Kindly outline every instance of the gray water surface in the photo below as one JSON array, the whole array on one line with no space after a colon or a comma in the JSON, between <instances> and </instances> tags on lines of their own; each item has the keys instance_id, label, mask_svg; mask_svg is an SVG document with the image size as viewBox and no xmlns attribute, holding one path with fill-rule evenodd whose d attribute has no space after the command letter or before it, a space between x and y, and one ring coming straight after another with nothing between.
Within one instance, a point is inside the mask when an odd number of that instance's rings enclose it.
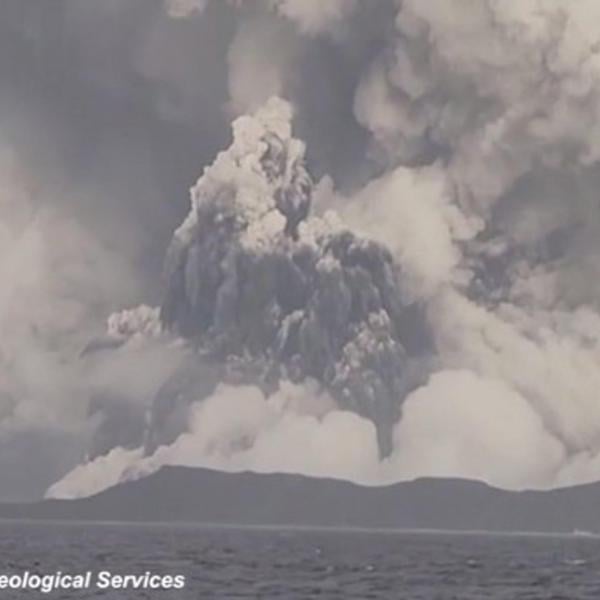
<instances>
[{"instance_id":1,"label":"gray water surface","mask_svg":"<svg viewBox=\"0 0 600 600\"><path fill-rule=\"evenodd\" d=\"M104 591L93 588L75 592L56 591L49 594L0 590L2 600L16 598L105 598L113 600L146 599L272 599L404 599L410 600L483 599L490 600L565 599L600 599L600 539L591 537L507 536L476 534L349 532L335 531L217 528L179 525L175 526L106 525L2 522L0 526L1 574L21 573L26 570L39 573L97 571L107 570L117 574L142 574L148 571L161 574L185 574L186 589L165 591L136 590Z\"/></svg>"}]
</instances>

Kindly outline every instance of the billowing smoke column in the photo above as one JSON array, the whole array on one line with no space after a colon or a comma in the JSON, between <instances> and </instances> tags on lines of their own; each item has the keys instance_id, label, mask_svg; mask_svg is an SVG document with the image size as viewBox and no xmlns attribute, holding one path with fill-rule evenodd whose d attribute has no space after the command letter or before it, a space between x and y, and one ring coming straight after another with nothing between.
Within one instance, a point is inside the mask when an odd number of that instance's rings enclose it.
<instances>
[{"instance_id":1,"label":"billowing smoke column","mask_svg":"<svg viewBox=\"0 0 600 600\"><path fill-rule=\"evenodd\" d=\"M144 307L112 316L111 339L91 346L84 362L106 360L92 409L98 424L92 463L84 464L51 491L57 495L84 495L127 476L175 463L229 469L284 470L378 483L423 475L472 477L510 488L554 486L600 478L600 402L599 224L600 4L595 0L378 0L265 0L257 2L174 0L162 2L166 43L156 29L141 53L145 76L175 90L182 106L167 113L183 118L211 86L208 77L199 77L195 52L170 52L185 31L197 41L195 26L210 30L222 11L231 27L220 72L227 70L228 110L242 116L235 122L233 145L208 168L194 189L192 211L173 239L167 262L166 296L160 311ZM298 135L306 141L314 173L331 175L314 186L304 165L304 146L290 135L290 106L271 95L293 100ZM425 357L416 355L415 340L425 346ZM326 212L335 207L345 225Z\"/></svg>"},{"instance_id":2,"label":"billowing smoke column","mask_svg":"<svg viewBox=\"0 0 600 600\"><path fill-rule=\"evenodd\" d=\"M391 451L391 429L399 415L400 401L407 391L408 359L401 338L402 307L397 268L385 246L359 237L337 223L332 216L321 218L309 215L314 186L304 162L304 144L291 136L291 105L275 97L253 116L241 116L233 124L233 143L206 171L192 190L192 211L175 234L167 259L167 290L160 317L165 327L190 340L208 356L245 370L253 370L263 386L283 378L298 382L310 377L324 384L341 406L373 421L377 427L381 452L385 455Z\"/></svg>"}]
</instances>

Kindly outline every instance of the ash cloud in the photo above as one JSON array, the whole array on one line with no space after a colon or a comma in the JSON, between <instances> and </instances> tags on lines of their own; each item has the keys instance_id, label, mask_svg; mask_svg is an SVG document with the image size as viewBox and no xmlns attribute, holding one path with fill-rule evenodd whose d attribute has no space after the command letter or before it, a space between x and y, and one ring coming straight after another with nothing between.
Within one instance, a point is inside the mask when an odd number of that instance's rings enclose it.
<instances>
[{"instance_id":1,"label":"ash cloud","mask_svg":"<svg viewBox=\"0 0 600 600\"><path fill-rule=\"evenodd\" d=\"M399 415L399 403L408 385L409 358L401 338L403 307L397 269L387 248L331 222L332 217L317 218L309 216L314 184L304 165L304 144L291 136L291 106L275 97L252 117L241 117L233 123L234 138L232 146L218 156L192 190L192 210L174 237L167 261L167 291L161 314L163 324L203 347L222 361L230 357L256 363L263 379L286 377L299 381L310 377L325 384L341 405L371 419L377 426L382 454L390 453L390 428Z\"/></svg>"},{"instance_id":2,"label":"ash cloud","mask_svg":"<svg viewBox=\"0 0 600 600\"><path fill-rule=\"evenodd\" d=\"M224 468L310 472L375 483L422 475L453 475L479 478L506 487L545 487L598 479L599 432L595 396L600 335L598 300L598 86L598 5L591 0L558 1L382 0L375 2L265 0L261 2L138 1L91 3L63 0L50 4L32 1L3 4L0 70L4 140L37 188L30 201L42 215L18 246L13 239L27 218L12 209L0 219L16 259L2 267L9 289L34 288L41 303L8 303L0 324L14 332L1 347L2 357L20 352L35 369L12 368L6 414L25 414L46 433L52 420L78 442L69 446L90 459L51 489L54 495L80 495L168 463L203 464ZM240 123L260 122L273 94L294 106L294 134L241 133ZM159 275L170 238L187 213L186 190L221 149L227 147L193 189L194 211L169 244L166 281ZM112 310L139 302L155 305L112 316L109 335L90 344L82 359L74 358ZM53 254L35 249L35 237L61 238L60 263L77 256L72 269L53 269ZM307 415L284 399L288 385L320 406ZM24 400L50 388L69 391L46 403ZM291 294L299 306L285 304L292 271L306 293ZM29 326L39 306L57 307L36 329ZM56 476L74 456L57 450ZM151 380L144 378L145 365L165 364ZM323 471L312 455L332 457ZM237 225L215 222L223 210ZM239 123L231 147L228 121ZM364 308L344 313L345 301ZM18 68L8 59L18 49ZM376 373L367 382L355 373ZM64 311L64 298L78 308ZM131 375L119 390L121 374Z\"/></svg>"}]
</instances>

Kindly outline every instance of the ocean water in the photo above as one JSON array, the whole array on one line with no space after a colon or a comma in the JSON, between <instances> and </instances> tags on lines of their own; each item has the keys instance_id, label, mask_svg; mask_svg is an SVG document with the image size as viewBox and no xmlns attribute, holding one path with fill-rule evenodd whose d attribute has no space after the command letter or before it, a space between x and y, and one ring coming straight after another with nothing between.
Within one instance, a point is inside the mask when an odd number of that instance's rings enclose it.
<instances>
[{"instance_id":1,"label":"ocean water","mask_svg":"<svg viewBox=\"0 0 600 600\"><path fill-rule=\"evenodd\" d=\"M187 578L184 590L101 590L94 587L78 591L56 591L46 594L29 591L0 590L0 598L105 598L113 600L146 599L309 599L471 600L600 599L600 539L580 536L546 536L385 532L354 532L302 530L216 528L178 525L103 525L0 522L1 574L70 572L109 571L114 574L183 574Z\"/></svg>"}]
</instances>

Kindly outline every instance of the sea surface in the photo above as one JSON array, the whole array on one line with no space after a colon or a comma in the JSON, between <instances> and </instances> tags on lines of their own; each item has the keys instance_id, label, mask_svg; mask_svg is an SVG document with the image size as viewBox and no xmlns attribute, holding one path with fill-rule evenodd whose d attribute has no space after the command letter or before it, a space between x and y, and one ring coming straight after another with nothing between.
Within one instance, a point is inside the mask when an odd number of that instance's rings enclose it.
<instances>
[{"instance_id":1,"label":"sea surface","mask_svg":"<svg viewBox=\"0 0 600 600\"><path fill-rule=\"evenodd\" d=\"M75 592L56 591L47 594L1 590L0 598L10 600L14 598L105 598L113 600L146 599L300 599L317 598L321 600L338 599L467 600L600 599L600 538L581 536L547 536L349 531L282 529L244 529L175 525L109 525L1 522L0 527L1 574L21 573L26 570L37 573L100 571L107 570L117 574L185 574L186 588L170 591L89 589Z\"/></svg>"}]
</instances>

